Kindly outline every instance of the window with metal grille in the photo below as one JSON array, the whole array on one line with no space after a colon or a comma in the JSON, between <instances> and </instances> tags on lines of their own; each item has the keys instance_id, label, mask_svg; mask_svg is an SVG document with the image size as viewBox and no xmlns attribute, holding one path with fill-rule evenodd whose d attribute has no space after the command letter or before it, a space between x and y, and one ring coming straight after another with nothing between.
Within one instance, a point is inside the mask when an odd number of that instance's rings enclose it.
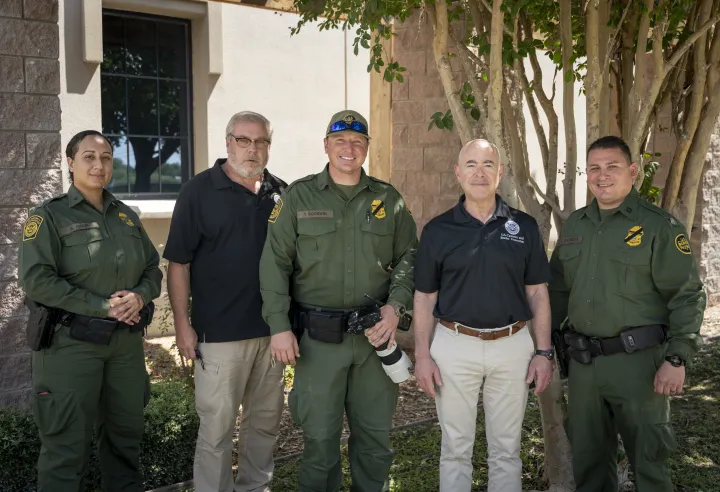
<instances>
[{"instance_id":1,"label":"window with metal grille","mask_svg":"<svg viewBox=\"0 0 720 492\"><path fill-rule=\"evenodd\" d=\"M191 69L190 22L182 19L109 10L103 10L103 62L101 68L102 130L114 145L113 177L107 189L119 197L130 198L171 198L177 195L182 184L192 176Z\"/></svg>"}]
</instances>

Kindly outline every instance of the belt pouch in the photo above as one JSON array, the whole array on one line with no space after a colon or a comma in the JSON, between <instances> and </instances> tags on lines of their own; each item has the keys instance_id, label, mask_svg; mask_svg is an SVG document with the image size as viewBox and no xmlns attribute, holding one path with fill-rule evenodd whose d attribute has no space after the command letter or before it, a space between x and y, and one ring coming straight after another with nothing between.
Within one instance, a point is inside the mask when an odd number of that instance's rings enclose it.
<instances>
[{"instance_id":1,"label":"belt pouch","mask_svg":"<svg viewBox=\"0 0 720 492\"><path fill-rule=\"evenodd\" d=\"M588 338L584 335L573 332L568 332L564 334L564 339L567 346L577 351L586 351L590 349L590 344Z\"/></svg>"},{"instance_id":2,"label":"belt pouch","mask_svg":"<svg viewBox=\"0 0 720 492\"><path fill-rule=\"evenodd\" d=\"M638 350L649 348L665 341L666 336L663 328L659 325L649 325L632 328L624 331L620 333L620 339L623 347L626 353L632 353Z\"/></svg>"},{"instance_id":3,"label":"belt pouch","mask_svg":"<svg viewBox=\"0 0 720 492\"><path fill-rule=\"evenodd\" d=\"M69 333L70 337L78 340L100 345L109 345L113 333L118 325L117 321L101 319L102 318L91 318L88 322L83 322L76 318L71 323Z\"/></svg>"},{"instance_id":4,"label":"belt pouch","mask_svg":"<svg viewBox=\"0 0 720 492\"><path fill-rule=\"evenodd\" d=\"M307 329L309 337L315 340L327 343L339 344L343 342L344 323L342 314L315 312L312 311L307 313Z\"/></svg>"},{"instance_id":5,"label":"belt pouch","mask_svg":"<svg viewBox=\"0 0 720 492\"><path fill-rule=\"evenodd\" d=\"M580 363L586 365L592 363L592 357L591 353L587 350L577 350L572 347L568 347L568 354L571 358Z\"/></svg>"}]
</instances>

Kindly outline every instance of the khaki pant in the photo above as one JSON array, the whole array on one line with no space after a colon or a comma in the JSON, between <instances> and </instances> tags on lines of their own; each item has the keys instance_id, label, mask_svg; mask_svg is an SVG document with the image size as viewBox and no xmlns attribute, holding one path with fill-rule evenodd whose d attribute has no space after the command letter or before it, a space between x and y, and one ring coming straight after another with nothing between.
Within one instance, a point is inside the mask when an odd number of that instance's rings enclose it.
<instances>
[{"instance_id":1,"label":"khaki pant","mask_svg":"<svg viewBox=\"0 0 720 492\"><path fill-rule=\"evenodd\" d=\"M439 369L443 384L435 398L442 435L440 466L440 492L470 492L472 483L472 460L479 393L482 388L488 448L488 492L522 492L520 446L522 425L528 393L528 386L525 382L529 363L534 353L534 343L527 327L514 335L491 341L487 341L457 333L438 323L430 352Z\"/></svg>"},{"instance_id":2,"label":"khaki pant","mask_svg":"<svg viewBox=\"0 0 720 492\"><path fill-rule=\"evenodd\" d=\"M194 463L194 484L196 492L232 492L269 491L273 468L273 452L279 430L284 400L284 366L280 364L271 365L270 337L235 342L213 343L200 343L198 347L202 355L204 366L198 360L195 365L196 409L200 419L200 423ZM240 406L242 409L242 418L238 438L238 475L233 485L232 464L233 432Z\"/></svg>"}]
</instances>

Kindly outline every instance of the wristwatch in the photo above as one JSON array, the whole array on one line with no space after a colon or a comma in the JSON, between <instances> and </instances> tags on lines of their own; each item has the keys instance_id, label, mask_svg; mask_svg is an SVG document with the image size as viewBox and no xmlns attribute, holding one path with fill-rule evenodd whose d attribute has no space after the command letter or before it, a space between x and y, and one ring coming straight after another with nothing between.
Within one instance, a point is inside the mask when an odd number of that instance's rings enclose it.
<instances>
[{"instance_id":1,"label":"wristwatch","mask_svg":"<svg viewBox=\"0 0 720 492\"><path fill-rule=\"evenodd\" d=\"M555 351L552 349L546 350L542 350L539 349L535 350L535 355L539 355L547 358L548 360L553 361L555 358Z\"/></svg>"},{"instance_id":2,"label":"wristwatch","mask_svg":"<svg viewBox=\"0 0 720 492\"><path fill-rule=\"evenodd\" d=\"M672 355L674 356L669 356L664 359L669 362L673 367L680 367L685 365L685 360L680 357L676 355Z\"/></svg>"}]
</instances>

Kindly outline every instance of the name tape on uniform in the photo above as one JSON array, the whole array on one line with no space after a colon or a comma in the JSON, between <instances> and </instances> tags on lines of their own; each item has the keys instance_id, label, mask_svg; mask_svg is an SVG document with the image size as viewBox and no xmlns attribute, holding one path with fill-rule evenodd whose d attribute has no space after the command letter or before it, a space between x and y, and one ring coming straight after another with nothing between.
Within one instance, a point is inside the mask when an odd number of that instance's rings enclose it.
<instances>
[{"instance_id":1,"label":"name tape on uniform","mask_svg":"<svg viewBox=\"0 0 720 492\"><path fill-rule=\"evenodd\" d=\"M44 220L41 216L37 215L32 215L26 220L23 230L23 241L30 241L35 239L40 229L40 227Z\"/></svg>"},{"instance_id":2,"label":"name tape on uniform","mask_svg":"<svg viewBox=\"0 0 720 492\"><path fill-rule=\"evenodd\" d=\"M560 246L570 244L579 244L583 242L583 237L581 236L571 236L563 238L558 242L558 246Z\"/></svg>"},{"instance_id":3,"label":"name tape on uniform","mask_svg":"<svg viewBox=\"0 0 720 492\"><path fill-rule=\"evenodd\" d=\"M100 227L99 223L95 222L89 222L87 223L76 223L59 229L58 234L61 238L78 231L92 229L99 229Z\"/></svg>"},{"instance_id":4,"label":"name tape on uniform","mask_svg":"<svg viewBox=\"0 0 720 492\"><path fill-rule=\"evenodd\" d=\"M273 209L272 210L270 216L268 220L269 223L275 223L280 214L283 207L283 202L282 198L278 197Z\"/></svg>"},{"instance_id":5,"label":"name tape on uniform","mask_svg":"<svg viewBox=\"0 0 720 492\"><path fill-rule=\"evenodd\" d=\"M297 219L320 218L333 218L333 210L318 210L316 211L301 211L297 212Z\"/></svg>"}]
</instances>

